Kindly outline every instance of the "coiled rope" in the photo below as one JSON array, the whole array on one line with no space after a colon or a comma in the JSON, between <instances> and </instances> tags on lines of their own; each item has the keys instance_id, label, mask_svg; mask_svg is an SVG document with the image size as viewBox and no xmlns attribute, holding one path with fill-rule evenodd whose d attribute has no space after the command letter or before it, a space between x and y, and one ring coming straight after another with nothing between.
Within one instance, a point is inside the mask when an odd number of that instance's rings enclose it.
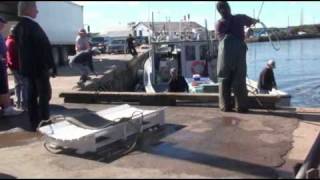
<instances>
[{"instance_id":1,"label":"coiled rope","mask_svg":"<svg viewBox=\"0 0 320 180\"><path fill-rule=\"evenodd\" d=\"M259 32L258 31L258 36L262 36L260 35L266 32L268 36L268 39L270 43L275 51L279 51L280 49L280 40L278 35L276 34L278 33L272 32L271 32L263 22L257 22L262 25L263 29ZM274 39L273 41L271 37L272 35L275 39L275 42Z\"/></svg>"}]
</instances>

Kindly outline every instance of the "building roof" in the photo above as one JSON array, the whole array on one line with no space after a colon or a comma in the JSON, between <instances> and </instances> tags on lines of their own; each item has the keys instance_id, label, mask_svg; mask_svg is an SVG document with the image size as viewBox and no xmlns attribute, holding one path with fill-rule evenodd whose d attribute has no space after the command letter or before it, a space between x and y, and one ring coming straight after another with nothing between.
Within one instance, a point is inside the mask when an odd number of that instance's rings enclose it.
<instances>
[{"instance_id":1,"label":"building roof","mask_svg":"<svg viewBox=\"0 0 320 180\"><path fill-rule=\"evenodd\" d=\"M154 24L155 32L159 32L165 29L167 31L169 27L169 30L175 32L179 32L180 30L180 23L181 25L181 31L188 27L192 29L197 29L199 28L204 29L204 27L203 27L197 23L192 21L190 22L154 22ZM135 27L139 25L139 24L143 24L144 25L150 29L152 29L152 22L139 22Z\"/></svg>"}]
</instances>

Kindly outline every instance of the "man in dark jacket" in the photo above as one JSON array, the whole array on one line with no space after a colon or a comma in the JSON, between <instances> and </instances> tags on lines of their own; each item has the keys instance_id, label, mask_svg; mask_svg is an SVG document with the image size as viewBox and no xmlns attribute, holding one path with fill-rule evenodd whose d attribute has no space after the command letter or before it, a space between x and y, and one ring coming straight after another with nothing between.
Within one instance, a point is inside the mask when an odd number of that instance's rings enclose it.
<instances>
[{"instance_id":1,"label":"man in dark jacket","mask_svg":"<svg viewBox=\"0 0 320 180\"><path fill-rule=\"evenodd\" d=\"M26 77L28 81L28 105L29 117L31 122L32 130L36 131L41 120L48 120L50 116L49 109L49 101L50 101L52 92L50 82L50 76L55 77L57 73L49 40L45 32L35 20L38 13L37 7L35 1L20 1L18 5L18 14L20 17L19 21L14 30L14 35L16 39L20 69L22 76Z\"/></svg>"},{"instance_id":2,"label":"man in dark jacket","mask_svg":"<svg viewBox=\"0 0 320 180\"><path fill-rule=\"evenodd\" d=\"M277 89L277 86L274 75L273 70L275 67L275 61L273 60L269 60L266 67L264 68L260 74L258 84L259 93L263 93L265 94L269 93L272 89L273 88Z\"/></svg>"},{"instance_id":3,"label":"man in dark jacket","mask_svg":"<svg viewBox=\"0 0 320 180\"><path fill-rule=\"evenodd\" d=\"M178 75L177 70L174 68L173 67L170 71L171 79L169 81L169 87L168 92L189 92L188 84L187 83L183 76Z\"/></svg>"},{"instance_id":4,"label":"man in dark jacket","mask_svg":"<svg viewBox=\"0 0 320 180\"><path fill-rule=\"evenodd\" d=\"M134 42L133 44L134 39L130 33L129 36L127 39L128 51L129 49L130 54L132 54L132 56L136 56L137 54L137 52L134 46Z\"/></svg>"},{"instance_id":5,"label":"man in dark jacket","mask_svg":"<svg viewBox=\"0 0 320 180\"><path fill-rule=\"evenodd\" d=\"M219 82L219 106L222 111L231 111L231 89L233 90L235 99L235 108L237 112L247 112L248 110L247 104L248 94L246 84L246 76L247 72L246 61L246 55L247 47L244 41L244 26L248 27L260 21L249 17L245 15L232 15L231 10L228 3L224 1L219 1L217 4L217 9L220 14L222 18L218 22L216 25L216 33L219 40L218 56L217 69L217 74Z\"/></svg>"}]
</instances>

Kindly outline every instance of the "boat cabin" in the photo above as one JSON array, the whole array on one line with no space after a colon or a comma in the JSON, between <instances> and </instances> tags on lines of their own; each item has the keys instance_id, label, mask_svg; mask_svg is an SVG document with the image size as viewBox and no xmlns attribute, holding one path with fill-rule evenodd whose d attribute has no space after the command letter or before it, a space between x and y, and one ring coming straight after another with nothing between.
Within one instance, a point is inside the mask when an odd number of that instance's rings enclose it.
<instances>
[{"instance_id":1,"label":"boat cabin","mask_svg":"<svg viewBox=\"0 0 320 180\"><path fill-rule=\"evenodd\" d=\"M175 67L178 71L178 74L182 76L187 80L192 79L195 74L199 75L203 78L212 79L214 82L216 73L216 50L217 48L214 41L171 41L169 42L156 42L152 43L152 48L150 57L151 63L149 63L150 69L152 71L150 79L153 85L156 86L165 88L167 86L170 79L170 69Z\"/></svg>"}]
</instances>

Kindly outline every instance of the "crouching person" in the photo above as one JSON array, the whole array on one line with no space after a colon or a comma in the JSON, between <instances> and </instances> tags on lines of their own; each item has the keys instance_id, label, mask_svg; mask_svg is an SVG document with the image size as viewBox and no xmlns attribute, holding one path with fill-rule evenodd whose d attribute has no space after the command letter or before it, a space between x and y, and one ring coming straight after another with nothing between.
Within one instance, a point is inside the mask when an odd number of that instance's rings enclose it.
<instances>
[{"instance_id":1,"label":"crouching person","mask_svg":"<svg viewBox=\"0 0 320 180\"><path fill-rule=\"evenodd\" d=\"M188 84L187 83L184 77L180 75L179 76L176 68L172 68L171 67L170 72L171 77L169 81L169 85L168 92L189 92Z\"/></svg>"},{"instance_id":2,"label":"crouching person","mask_svg":"<svg viewBox=\"0 0 320 180\"><path fill-rule=\"evenodd\" d=\"M274 75L273 69L276 68L276 65L274 60L269 60L266 66L262 71L260 74L258 84L259 93L265 94L269 94L268 93L273 90L271 89L273 88L277 89L277 86L276 81Z\"/></svg>"},{"instance_id":3,"label":"crouching person","mask_svg":"<svg viewBox=\"0 0 320 180\"><path fill-rule=\"evenodd\" d=\"M88 80L90 80L89 75L90 71L97 76L97 74L94 69L92 56L96 54L99 54L100 52L95 46L94 48L82 51L75 55L69 62L70 67L78 70L80 74L80 79L78 83L78 85L85 83Z\"/></svg>"}]
</instances>

